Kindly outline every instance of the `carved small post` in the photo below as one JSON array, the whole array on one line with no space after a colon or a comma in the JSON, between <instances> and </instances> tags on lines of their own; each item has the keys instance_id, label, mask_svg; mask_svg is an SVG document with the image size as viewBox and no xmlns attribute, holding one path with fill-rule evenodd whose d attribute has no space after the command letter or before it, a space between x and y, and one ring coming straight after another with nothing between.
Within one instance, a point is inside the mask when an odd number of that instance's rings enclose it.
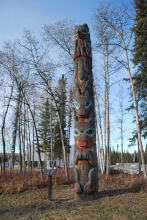
<instances>
[{"instance_id":1,"label":"carved small post","mask_svg":"<svg viewBox=\"0 0 147 220\"><path fill-rule=\"evenodd\" d=\"M97 199L98 195L98 176L97 161L96 144L95 121L94 97L93 84L92 66L91 43L89 29L87 24L75 26L74 31L75 49L74 56L74 104L75 109L74 118L74 136L75 140L74 171L74 183L75 197L76 199L91 200Z\"/></svg>"}]
</instances>

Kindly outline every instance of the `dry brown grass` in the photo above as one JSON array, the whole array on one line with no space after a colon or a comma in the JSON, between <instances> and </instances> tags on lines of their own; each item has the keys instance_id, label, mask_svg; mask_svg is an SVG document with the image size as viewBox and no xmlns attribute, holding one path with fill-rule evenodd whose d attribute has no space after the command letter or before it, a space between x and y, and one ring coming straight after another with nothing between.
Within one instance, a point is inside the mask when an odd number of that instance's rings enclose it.
<instances>
[{"instance_id":1,"label":"dry brown grass","mask_svg":"<svg viewBox=\"0 0 147 220\"><path fill-rule=\"evenodd\" d=\"M31 171L26 171L26 173L20 173L19 170L11 170L13 171L6 170L6 171L3 176L1 174L0 177L0 194L4 193L5 194L11 194L18 193L22 192L26 190L30 190L34 188L43 188L47 187L48 181L48 180L47 176L44 176L41 180L40 172L36 171L33 173L29 172ZM110 169L110 175L104 174L100 174L99 177L99 184L101 187L101 189L110 188L117 189L126 188L132 190L130 191L138 192L142 190L143 190L143 192L147 193L147 181L143 179L143 174L138 175L134 176L122 173L121 172L116 170ZM57 169L57 171L55 175L52 180L53 185L65 185L72 184L73 182L73 170L71 167L69 170L69 178L70 179L66 180L65 171L62 169Z\"/></svg>"},{"instance_id":2,"label":"dry brown grass","mask_svg":"<svg viewBox=\"0 0 147 220\"><path fill-rule=\"evenodd\" d=\"M41 178L39 170L32 173L30 171L26 171L26 173L20 173L19 170L10 170L12 171L6 170L6 171L4 174L5 175L0 175L0 194L4 193L5 194L11 193L11 194L23 192L25 190L30 190L33 188L44 188L47 186L48 180L47 176L44 176L43 179ZM69 184L73 182L73 173L72 169L69 169L69 178L67 181L65 175L65 171L61 169L60 170L58 169L55 175L56 176L53 176L52 182L54 185Z\"/></svg>"},{"instance_id":3,"label":"dry brown grass","mask_svg":"<svg viewBox=\"0 0 147 220\"><path fill-rule=\"evenodd\" d=\"M21 174L18 172L12 171L9 176L9 172L6 172L5 175L0 177L0 219L30 219L34 220L47 219L98 219L102 220L105 219L135 220L142 219L147 220L147 208L146 210L147 198L146 191L147 187L142 174L134 176L124 174L110 169L110 175L102 174L99 175L99 198L94 201L78 201L74 200L74 196L73 183L73 172L70 168L69 181L67 182L65 177L65 173L62 169L57 171L57 172L53 178L52 201L48 202L47 176L41 181L40 172L36 172L32 175L29 171L25 174Z\"/></svg>"}]
</instances>

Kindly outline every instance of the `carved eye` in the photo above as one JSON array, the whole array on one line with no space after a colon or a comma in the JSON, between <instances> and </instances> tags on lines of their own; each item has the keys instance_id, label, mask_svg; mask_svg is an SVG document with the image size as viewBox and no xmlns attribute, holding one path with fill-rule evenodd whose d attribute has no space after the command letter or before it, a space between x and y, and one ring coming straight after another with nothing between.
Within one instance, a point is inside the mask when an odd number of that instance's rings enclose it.
<instances>
[{"instance_id":1,"label":"carved eye","mask_svg":"<svg viewBox=\"0 0 147 220\"><path fill-rule=\"evenodd\" d=\"M80 108L80 104L78 102L74 101L74 105L77 110Z\"/></svg>"},{"instance_id":2,"label":"carved eye","mask_svg":"<svg viewBox=\"0 0 147 220\"><path fill-rule=\"evenodd\" d=\"M89 32L87 28L83 28L81 31L81 32L86 33L88 33Z\"/></svg>"},{"instance_id":3,"label":"carved eye","mask_svg":"<svg viewBox=\"0 0 147 220\"><path fill-rule=\"evenodd\" d=\"M78 31L79 30L74 30L74 35L77 35Z\"/></svg>"},{"instance_id":4,"label":"carved eye","mask_svg":"<svg viewBox=\"0 0 147 220\"><path fill-rule=\"evenodd\" d=\"M87 109L91 106L92 102L93 101L89 100L85 102L83 106L83 107Z\"/></svg>"},{"instance_id":5,"label":"carved eye","mask_svg":"<svg viewBox=\"0 0 147 220\"><path fill-rule=\"evenodd\" d=\"M89 128L85 130L84 133L89 136L93 136L95 133L95 129L93 128Z\"/></svg>"},{"instance_id":6,"label":"carved eye","mask_svg":"<svg viewBox=\"0 0 147 220\"><path fill-rule=\"evenodd\" d=\"M84 94L85 96L89 96L89 93L87 89Z\"/></svg>"},{"instance_id":7,"label":"carved eye","mask_svg":"<svg viewBox=\"0 0 147 220\"><path fill-rule=\"evenodd\" d=\"M74 129L74 136L79 136L81 134L80 130L76 129Z\"/></svg>"}]
</instances>

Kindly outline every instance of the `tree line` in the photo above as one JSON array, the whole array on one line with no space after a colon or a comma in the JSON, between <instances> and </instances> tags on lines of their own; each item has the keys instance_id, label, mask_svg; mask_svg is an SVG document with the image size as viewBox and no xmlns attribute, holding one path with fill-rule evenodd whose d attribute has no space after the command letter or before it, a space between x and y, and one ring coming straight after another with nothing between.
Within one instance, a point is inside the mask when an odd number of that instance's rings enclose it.
<instances>
[{"instance_id":1,"label":"tree line","mask_svg":"<svg viewBox=\"0 0 147 220\"><path fill-rule=\"evenodd\" d=\"M140 163L141 159L141 157L139 153L135 151L134 153L129 153L129 151L127 150L123 152L123 159L121 162L121 152L118 152L116 149L116 152L113 148L113 150L110 150L110 164L115 165L113 164L119 163L119 164L123 162L124 163ZM145 163L147 163L147 146L146 144L146 148L144 153L145 159ZM135 156L135 161L133 161L133 159ZM140 169L140 166L139 167Z\"/></svg>"}]
</instances>

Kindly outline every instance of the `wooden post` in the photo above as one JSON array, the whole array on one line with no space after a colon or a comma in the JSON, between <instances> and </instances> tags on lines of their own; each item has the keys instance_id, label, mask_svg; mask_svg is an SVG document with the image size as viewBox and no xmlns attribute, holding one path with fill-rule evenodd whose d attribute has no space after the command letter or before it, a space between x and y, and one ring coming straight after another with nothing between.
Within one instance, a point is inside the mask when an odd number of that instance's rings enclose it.
<instances>
[{"instance_id":1,"label":"wooden post","mask_svg":"<svg viewBox=\"0 0 147 220\"><path fill-rule=\"evenodd\" d=\"M49 175L48 178L48 201L51 201L52 195L52 176Z\"/></svg>"},{"instance_id":2,"label":"wooden post","mask_svg":"<svg viewBox=\"0 0 147 220\"><path fill-rule=\"evenodd\" d=\"M55 174L57 170L55 169L47 169L44 173L43 175L48 175L48 201L51 201L52 195L52 176L55 175Z\"/></svg>"}]
</instances>

